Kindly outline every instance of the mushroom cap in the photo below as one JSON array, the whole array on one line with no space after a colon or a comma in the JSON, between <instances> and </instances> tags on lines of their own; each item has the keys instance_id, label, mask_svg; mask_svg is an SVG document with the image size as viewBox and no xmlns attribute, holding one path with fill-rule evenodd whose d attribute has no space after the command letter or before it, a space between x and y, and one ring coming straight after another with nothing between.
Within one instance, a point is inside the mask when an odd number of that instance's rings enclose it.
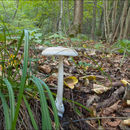
<instances>
[{"instance_id":1,"label":"mushroom cap","mask_svg":"<svg viewBox=\"0 0 130 130\"><path fill-rule=\"evenodd\" d=\"M60 46L58 47L52 47L46 48L46 49L42 51L42 55L49 56L55 55L58 56L78 56L78 54L74 49L62 47Z\"/></svg>"}]
</instances>

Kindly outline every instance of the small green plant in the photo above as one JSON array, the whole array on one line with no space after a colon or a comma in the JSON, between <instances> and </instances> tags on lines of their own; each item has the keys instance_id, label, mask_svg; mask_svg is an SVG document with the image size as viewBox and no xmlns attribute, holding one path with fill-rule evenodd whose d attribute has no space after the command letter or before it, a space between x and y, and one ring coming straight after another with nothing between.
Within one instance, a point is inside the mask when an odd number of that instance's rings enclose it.
<instances>
[{"instance_id":1,"label":"small green plant","mask_svg":"<svg viewBox=\"0 0 130 130\"><path fill-rule=\"evenodd\" d=\"M51 35L47 38L52 39L64 39L66 38L62 35L64 34L55 33Z\"/></svg>"},{"instance_id":2,"label":"small green plant","mask_svg":"<svg viewBox=\"0 0 130 130\"><path fill-rule=\"evenodd\" d=\"M25 34L24 54L24 59L22 71L21 79L20 83L16 84L20 87L17 87L19 92L17 96L16 95L17 100L17 104L15 106L15 94L13 88L16 88L12 85L13 81L9 81L14 79L7 80L9 79L6 78L1 78L1 82L0 97L2 101L3 111L4 111L5 125L5 129L12 129L12 130L16 129L16 121L17 123L20 107L22 100L24 100L26 106L30 117L30 119L34 128L34 129L38 130L38 126L34 118L32 111L24 93L25 87L27 87L26 82L28 80L32 80L36 87L37 87L40 98L41 109L42 117L42 129L50 130L52 129L51 120L50 114L48 108L47 100L44 89L47 91L48 95L49 98L52 105L52 108L54 113L55 129L58 130L59 128L59 120L56 107L55 104L55 102L51 92L50 92L49 88L43 81L39 79L34 76L30 77L27 76L27 69L29 58L28 54L29 48L29 35L27 30L26 29L23 33L20 43L22 43L22 41ZM6 86L8 90L9 104L10 104L8 107L7 100L5 97L5 94L1 93ZM17 50L15 53L15 55L11 56L11 58L15 58L16 53L17 55ZM18 82L17 80L16 82Z\"/></svg>"},{"instance_id":3,"label":"small green plant","mask_svg":"<svg viewBox=\"0 0 130 130\"><path fill-rule=\"evenodd\" d=\"M117 49L119 53L123 53L126 54L126 53L130 54L130 40L124 40L126 39L122 40L119 40L113 47L117 48Z\"/></svg>"},{"instance_id":4,"label":"small green plant","mask_svg":"<svg viewBox=\"0 0 130 130\"><path fill-rule=\"evenodd\" d=\"M99 49L104 48L104 45L100 43L98 43L94 45L95 50L96 49Z\"/></svg>"},{"instance_id":5,"label":"small green plant","mask_svg":"<svg viewBox=\"0 0 130 130\"><path fill-rule=\"evenodd\" d=\"M124 40L126 39L122 40L119 40L113 47L117 49L118 52L123 54L122 61L121 59L120 66L122 66L124 58L128 55L130 55L130 40Z\"/></svg>"},{"instance_id":6,"label":"small green plant","mask_svg":"<svg viewBox=\"0 0 130 130\"><path fill-rule=\"evenodd\" d=\"M30 35L29 39L34 42L40 44L42 43L42 34L40 29L34 29L29 31Z\"/></svg>"}]
</instances>

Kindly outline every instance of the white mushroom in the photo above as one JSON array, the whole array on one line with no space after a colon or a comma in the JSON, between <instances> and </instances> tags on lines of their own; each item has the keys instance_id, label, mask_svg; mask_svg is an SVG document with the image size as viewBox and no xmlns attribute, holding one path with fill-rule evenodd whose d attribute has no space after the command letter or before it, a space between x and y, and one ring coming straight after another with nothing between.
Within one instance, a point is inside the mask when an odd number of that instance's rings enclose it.
<instances>
[{"instance_id":1,"label":"white mushroom","mask_svg":"<svg viewBox=\"0 0 130 130\"><path fill-rule=\"evenodd\" d=\"M50 47L46 49L42 52L42 55L49 56L59 56L59 60L58 75L58 88L57 92L56 101L55 101L58 112L58 115L61 117L63 117L64 110L64 106L62 101L63 99L63 57L66 56L78 56L78 53L74 50L69 48L59 47Z\"/></svg>"}]
</instances>

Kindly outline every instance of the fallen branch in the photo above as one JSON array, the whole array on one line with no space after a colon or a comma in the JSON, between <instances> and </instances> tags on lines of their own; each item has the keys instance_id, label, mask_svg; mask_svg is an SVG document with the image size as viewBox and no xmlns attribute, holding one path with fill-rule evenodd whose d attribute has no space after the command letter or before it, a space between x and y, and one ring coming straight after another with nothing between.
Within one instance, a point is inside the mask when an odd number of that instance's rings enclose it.
<instances>
[{"instance_id":1,"label":"fallen branch","mask_svg":"<svg viewBox=\"0 0 130 130\"><path fill-rule=\"evenodd\" d=\"M122 86L116 90L111 96L111 97L107 99L103 102L100 102L96 107L97 111L98 110L101 108L109 107L110 106L116 102L118 99L119 101L119 96L123 93L125 92L125 88Z\"/></svg>"}]
</instances>

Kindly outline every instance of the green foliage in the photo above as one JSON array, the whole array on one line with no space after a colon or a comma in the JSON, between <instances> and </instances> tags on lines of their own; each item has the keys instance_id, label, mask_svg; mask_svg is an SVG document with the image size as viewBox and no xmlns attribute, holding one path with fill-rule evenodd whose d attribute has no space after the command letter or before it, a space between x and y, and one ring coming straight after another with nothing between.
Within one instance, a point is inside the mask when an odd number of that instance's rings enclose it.
<instances>
[{"instance_id":1,"label":"green foliage","mask_svg":"<svg viewBox=\"0 0 130 130\"><path fill-rule=\"evenodd\" d=\"M116 47L117 48L119 53L126 53L130 54L130 40L127 40L123 39L125 40L120 40L112 47Z\"/></svg>"},{"instance_id":2,"label":"green foliage","mask_svg":"<svg viewBox=\"0 0 130 130\"><path fill-rule=\"evenodd\" d=\"M15 54L13 58L15 58L18 53L18 51L17 49L20 49L24 35L25 35L24 54L24 59L22 72L21 79L20 83L17 83L18 87L17 88L19 92L20 93L16 96L17 100L17 105L15 105L15 98L14 89L15 91L14 83L13 83L14 79L13 79L8 80L7 78L1 79L0 77L1 81L0 97L0 99L1 97L4 114L5 120L5 128L8 129L12 129L14 130L16 127L16 123L18 119L19 111L22 99L23 98L29 114L32 124L35 129L38 129L38 127L33 115L32 111L26 98L24 94L25 85L28 89L29 87L25 84L28 82L26 82L29 77L27 75L27 68L29 59L28 55L29 45L29 37L28 32L26 29L23 33L23 34L20 39L21 40L18 45L16 50ZM54 113L55 125L56 123L55 128L58 130L59 128L59 121L54 99L47 85L41 80L33 76L34 77L30 78L35 84L35 85L38 89L38 92L40 96L41 109L42 117L42 129L48 129L48 130L52 129L51 120L49 112L48 107L46 96L43 87L44 86L47 91L49 98L51 102ZM9 101L10 105L9 108L6 100L5 95L3 95L2 91L6 85L9 94ZM12 81L13 84L11 84ZM17 82L19 81L14 81ZM4 61L4 58L3 59Z\"/></svg>"},{"instance_id":3,"label":"green foliage","mask_svg":"<svg viewBox=\"0 0 130 130\"><path fill-rule=\"evenodd\" d=\"M88 67L93 66L91 64L84 62L80 61L78 62L79 66L80 66L84 68L84 67Z\"/></svg>"},{"instance_id":4,"label":"green foliage","mask_svg":"<svg viewBox=\"0 0 130 130\"><path fill-rule=\"evenodd\" d=\"M41 29L37 28L38 29L34 29L29 31L30 35L29 39L32 40L30 41L36 43L41 44L42 42L42 36Z\"/></svg>"},{"instance_id":5,"label":"green foliage","mask_svg":"<svg viewBox=\"0 0 130 130\"><path fill-rule=\"evenodd\" d=\"M95 50L96 49L99 49L104 48L104 45L100 43L98 43L94 45Z\"/></svg>"},{"instance_id":6,"label":"green foliage","mask_svg":"<svg viewBox=\"0 0 130 130\"><path fill-rule=\"evenodd\" d=\"M88 40L88 37L84 34L79 34L78 33L77 38L85 41L86 40Z\"/></svg>"},{"instance_id":7,"label":"green foliage","mask_svg":"<svg viewBox=\"0 0 130 130\"><path fill-rule=\"evenodd\" d=\"M76 37L77 38L71 38L71 41L74 42L81 42L82 40L81 39Z\"/></svg>"},{"instance_id":8,"label":"green foliage","mask_svg":"<svg viewBox=\"0 0 130 130\"><path fill-rule=\"evenodd\" d=\"M28 102L25 96L23 96L24 101L28 111L32 124L35 130L38 130L38 126L34 118L32 111Z\"/></svg>"},{"instance_id":9,"label":"green foliage","mask_svg":"<svg viewBox=\"0 0 130 130\"><path fill-rule=\"evenodd\" d=\"M51 39L65 39L65 37L61 34L55 33L53 34L47 38Z\"/></svg>"}]
</instances>

